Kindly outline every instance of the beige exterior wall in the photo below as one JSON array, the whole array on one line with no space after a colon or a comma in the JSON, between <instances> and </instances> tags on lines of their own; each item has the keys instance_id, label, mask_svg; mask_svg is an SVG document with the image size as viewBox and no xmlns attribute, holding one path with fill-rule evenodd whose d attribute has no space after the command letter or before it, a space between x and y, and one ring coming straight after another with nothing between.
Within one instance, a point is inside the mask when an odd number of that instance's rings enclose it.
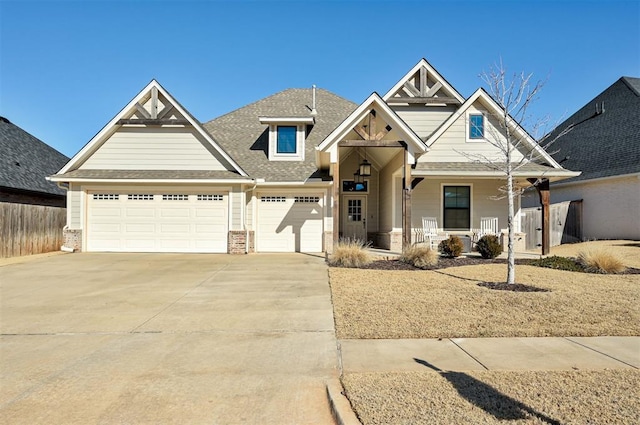
<instances>
[{"instance_id":1,"label":"beige exterior wall","mask_svg":"<svg viewBox=\"0 0 640 425\"><path fill-rule=\"evenodd\" d=\"M463 153L470 155L481 155L499 161L505 161L504 156L499 149L487 141L467 141L468 113L479 113L484 111L479 104L477 107L471 106L466 114L459 117L430 148L429 152L419 158L418 162L469 162L474 160L466 156ZM490 141L500 137L499 125L494 118L485 119L485 135ZM511 161L517 161L523 158L522 154L516 151ZM501 140L505 140L503 136Z\"/></svg>"},{"instance_id":2,"label":"beige exterior wall","mask_svg":"<svg viewBox=\"0 0 640 425\"><path fill-rule=\"evenodd\" d=\"M481 179L472 180L450 179L439 179L425 179L413 190L412 199L412 228L422 228L422 216L436 217L440 228L444 227L443 210L443 186L447 185L458 186L471 186L471 229L479 229L481 217L498 217L498 225L500 229L506 229L508 225L507 220L507 199L495 200L491 198L499 193L498 189L503 183L497 180ZM516 213L519 208L519 202L516 202Z\"/></svg>"},{"instance_id":3,"label":"beige exterior wall","mask_svg":"<svg viewBox=\"0 0 640 425\"><path fill-rule=\"evenodd\" d=\"M243 219L242 211L244 206L243 200L244 196L241 192L241 188L240 185L233 185L229 193L229 198L231 214L230 226L230 230L244 230Z\"/></svg>"},{"instance_id":4,"label":"beige exterior wall","mask_svg":"<svg viewBox=\"0 0 640 425\"><path fill-rule=\"evenodd\" d=\"M70 229L83 229L82 222L81 212L82 204L81 200L82 198L82 194L80 186L77 184L71 183L67 192L67 206L68 222L67 224Z\"/></svg>"},{"instance_id":5,"label":"beige exterior wall","mask_svg":"<svg viewBox=\"0 0 640 425\"><path fill-rule=\"evenodd\" d=\"M366 222L367 232L377 232L379 228L379 171L372 167L372 176L364 178L368 183L368 193L358 192L341 192L341 198L345 195L353 194L354 195L365 195L367 200L366 203L367 211ZM342 181L349 180L353 180L353 174L358 168L363 159L354 152L340 163L341 176L340 189L342 189ZM345 204L342 199L340 201L341 214Z\"/></svg>"},{"instance_id":6,"label":"beige exterior wall","mask_svg":"<svg viewBox=\"0 0 640 425\"><path fill-rule=\"evenodd\" d=\"M405 121L419 137L423 138L428 137L436 131L439 126L447 120L456 109L454 106L440 107L428 107L415 105L413 106L393 106L394 111Z\"/></svg>"},{"instance_id":7,"label":"beige exterior wall","mask_svg":"<svg viewBox=\"0 0 640 425\"><path fill-rule=\"evenodd\" d=\"M206 141L192 128L139 128L126 127L120 129L108 139L79 168L84 169L107 169L166 170L224 170L226 162L219 158L219 154L209 147Z\"/></svg>"},{"instance_id":8,"label":"beige exterior wall","mask_svg":"<svg viewBox=\"0 0 640 425\"><path fill-rule=\"evenodd\" d=\"M394 178L393 174L399 170L403 164L403 157L404 153L400 151L387 166L380 171L379 176L380 185L379 188L379 232L388 232L392 231L395 224L394 221L401 221L401 217L393 217L398 215L397 209L398 191L398 179ZM401 203L400 205L400 216L401 214Z\"/></svg>"},{"instance_id":9,"label":"beige exterior wall","mask_svg":"<svg viewBox=\"0 0 640 425\"><path fill-rule=\"evenodd\" d=\"M583 199L582 211L583 215L583 239L627 239L640 240L640 176L634 175L625 177L606 179L599 181L585 182L557 187L551 186L551 203ZM537 206L537 196L533 195L533 200Z\"/></svg>"}]
</instances>

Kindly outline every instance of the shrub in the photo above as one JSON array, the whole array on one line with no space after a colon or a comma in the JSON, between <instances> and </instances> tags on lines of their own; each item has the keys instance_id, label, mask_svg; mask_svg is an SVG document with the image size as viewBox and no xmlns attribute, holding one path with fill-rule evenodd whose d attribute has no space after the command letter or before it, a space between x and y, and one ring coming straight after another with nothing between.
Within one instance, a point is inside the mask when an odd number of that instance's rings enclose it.
<instances>
[{"instance_id":1,"label":"shrub","mask_svg":"<svg viewBox=\"0 0 640 425\"><path fill-rule=\"evenodd\" d=\"M439 251L443 253L446 257L453 258L460 256L464 248L463 243L459 237L452 235L448 239L441 241L438 247Z\"/></svg>"},{"instance_id":2,"label":"shrub","mask_svg":"<svg viewBox=\"0 0 640 425\"><path fill-rule=\"evenodd\" d=\"M413 245L404 249L400 258L400 261L412 265L417 268L425 269L437 265L438 261L438 253L428 247L424 246Z\"/></svg>"},{"instance_id":3,"label":"shrub","mask_svg":"<svg viewBox=\"0 0 640 425\"><path fill-rule=\"evenodd\" d=\"M587 272L593 273L614 274L625 272L626 268L620 260L610 253L603 251L583 251L578 254L577 260Z\"/></svg>"},{"instance_id":4,"label":"shrub","mask_svg":"<svg viewBox=\"0 0 640 425\"><path fill-rule=\"evenodd\" d=\"M502 253L502 247L497 236L493 235L485 235L479 239L476 245L477 250L484 259L493 259Z\"/></svg>"},{"instance_id":5,"label":"shrub","mask_svg":"<svg viewBox=\"0 0 640 425\"><path fill-rule=\"evenodd\" d=\"M346 239L341 239L334 248L332 253L329 257L328 262L330 266L357 268L368 264L372 262L372 258L367 249L370 245L359 239L354 239L348 238Z\"/></svg>"},{"instance_id":6,"label":"shrub","mask_svg":"<svg viewBox=\"0 0 640 425\"><path fill-rule=\"evenodd\" d=\"M535 266L548 268L568 271L581 272L585 271L581 265L577 263L574 259L564 257L556 256L550 256L550 257L533 260L528 264Z\"/></svg>"}]
</instances>

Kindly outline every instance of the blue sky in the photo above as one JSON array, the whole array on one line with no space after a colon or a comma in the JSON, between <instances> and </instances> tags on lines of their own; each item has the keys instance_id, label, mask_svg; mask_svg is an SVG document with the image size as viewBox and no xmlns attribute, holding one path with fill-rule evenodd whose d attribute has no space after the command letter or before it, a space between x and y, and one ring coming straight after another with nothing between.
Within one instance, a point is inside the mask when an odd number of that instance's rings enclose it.
<instances>
[{"instance_id":1,"label":"blue sky","mask_svg":"<svg viewBox=\"0 0 640 425\"><path fill-rule=\"evenodd\" d=\"M374 91L383 94L424 56L465 98L483 84L478 75L501 58L510 72L531 71L536 79L549 79L532 112L536 116L567 117L622 76L640 77L640 1L544 1L217 1L0 1L0 114L68 156L73 155L154 77L202 123L261 98L290 87L310 87L312 83L358 103Z\"/></svg>"}]
</instances>

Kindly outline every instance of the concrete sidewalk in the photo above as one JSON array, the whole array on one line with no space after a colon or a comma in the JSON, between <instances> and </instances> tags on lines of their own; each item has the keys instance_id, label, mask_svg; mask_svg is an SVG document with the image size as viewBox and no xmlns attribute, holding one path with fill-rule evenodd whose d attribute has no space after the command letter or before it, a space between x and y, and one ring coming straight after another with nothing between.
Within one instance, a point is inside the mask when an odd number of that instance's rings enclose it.
<instances>
[{"instance_id":1,"label":"concrete sidewalk","mask_svg":"<svg viewBox=\"0 0 640 425\"><path fill-rule=\"evenodd\" d=\"M491 370L557 370L640 369L640 337L541 337L539 338L475 338L437 339L391 339L369 340L339 340L342 373L404 371L424 371L427 364L446 371Z\"/></svg>"}]
</instances>

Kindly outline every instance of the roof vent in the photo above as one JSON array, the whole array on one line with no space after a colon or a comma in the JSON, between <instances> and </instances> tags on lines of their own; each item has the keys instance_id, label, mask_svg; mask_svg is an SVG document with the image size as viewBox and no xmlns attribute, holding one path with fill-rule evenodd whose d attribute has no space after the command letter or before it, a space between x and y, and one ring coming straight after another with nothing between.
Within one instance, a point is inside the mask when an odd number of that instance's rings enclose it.
<instances>
[{"instance_id":1,"label":"roof vent","mask_svg":"<svg viewBox=\"0 0 640 425\"><path fill-rule=\"evenodd\" d=\"M313 116L317 115L316 104L316 84L312 85L312 109L310 113Z\"/></svg>"}]
</instances>

